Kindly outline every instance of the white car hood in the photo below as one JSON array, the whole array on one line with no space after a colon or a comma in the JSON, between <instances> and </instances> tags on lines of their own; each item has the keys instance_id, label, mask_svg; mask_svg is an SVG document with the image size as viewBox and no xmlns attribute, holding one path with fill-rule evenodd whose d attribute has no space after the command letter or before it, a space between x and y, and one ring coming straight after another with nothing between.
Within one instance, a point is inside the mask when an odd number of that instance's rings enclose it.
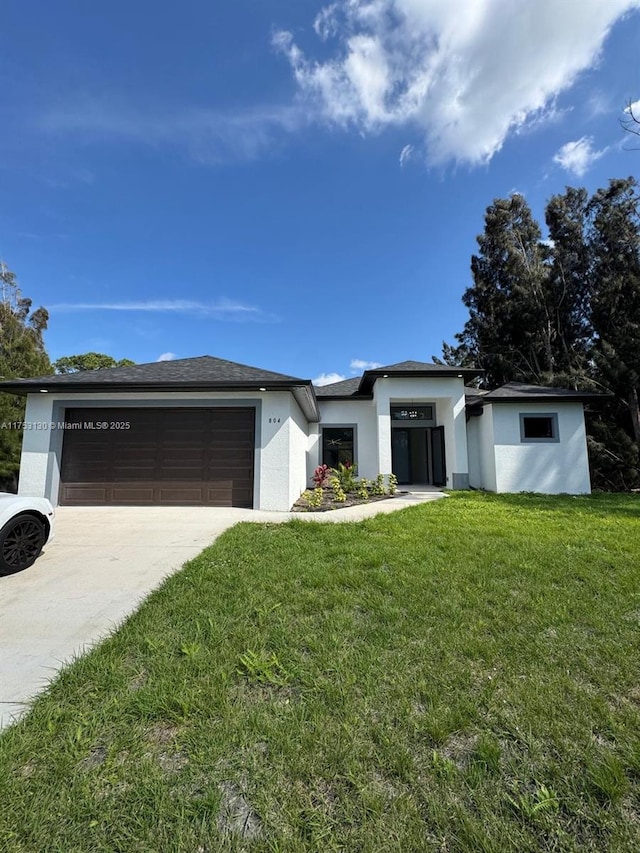
<instances>
[{"instance_id":1,"label":"white car hood","mask_svg":"<svg viewBox=\"0 0 640 853\"><path fill-rule=\"evenodd\" d=\"M53 536L55 513L54 509L50 501L45 498L33 497L25 497L8 493L0 492L0 528L15 515L32 510L47 518L50 526L50 533L48 540L50 541Z\"/></svg>"}]
</instances>

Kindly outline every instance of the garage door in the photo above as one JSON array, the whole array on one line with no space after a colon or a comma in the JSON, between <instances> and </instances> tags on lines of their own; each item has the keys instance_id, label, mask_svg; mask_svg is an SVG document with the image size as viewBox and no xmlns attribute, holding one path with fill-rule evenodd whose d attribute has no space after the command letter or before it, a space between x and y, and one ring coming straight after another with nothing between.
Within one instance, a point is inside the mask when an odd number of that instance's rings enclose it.
<instances>
[{"instance_id":1,"label":"garage door","mask_svg":"<svg viewBox=\"0 0 640 853\"><path fill-rule=\"evenodd\" d=\"M191 505L252 507L255 434L255 410L250 408L221 408L146 409L121 408L66 409L62 455L60 503L66 505Z\"/></svg>"}]
</instances>

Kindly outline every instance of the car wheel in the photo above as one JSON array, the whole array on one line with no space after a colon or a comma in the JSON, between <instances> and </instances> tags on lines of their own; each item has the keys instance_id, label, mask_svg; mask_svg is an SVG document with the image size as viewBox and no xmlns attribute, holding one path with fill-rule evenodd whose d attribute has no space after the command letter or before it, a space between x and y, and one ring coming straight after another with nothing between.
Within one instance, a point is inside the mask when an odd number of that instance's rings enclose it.
<instances>
[{"instance_id":1,"label":"car wheel","mask_svg":"<svg viewBox=\"0 0 640 853\"><path fill-rule=\"evenodd\" d=\"M32 565L39 555L46 540L46 532L44 522L32 515L24 514L13 518L0 530L0 575L8 575L24 570Z\"/></svg>"}]
</instances>

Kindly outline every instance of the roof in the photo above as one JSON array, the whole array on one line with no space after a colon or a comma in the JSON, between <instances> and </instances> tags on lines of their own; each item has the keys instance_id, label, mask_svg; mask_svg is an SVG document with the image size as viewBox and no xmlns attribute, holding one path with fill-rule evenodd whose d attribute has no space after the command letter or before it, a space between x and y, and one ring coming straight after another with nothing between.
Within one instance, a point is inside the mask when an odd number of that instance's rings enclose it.
<instances>
[{"instance_id":1,"label":"roof","mask_svg":"<svg viewBox=\"0 0 640 853\"><path fill-rule=\"evenodd\" d=\"M382 366L366 372L373 373L427 373L431 374L436 373L448 375L450 373L457 375L465 372L471 375L477 375L483 372L479 370L464 368L448 365L414 361L409 360L386 366Z\"/></svg>"},{"instance_id":2,"label":"roof","mask_svg":"<svg viewBox=\"0 0 640 853\"><path fill-rule=\"evenodd\" d=\"M481 376L484 371L473 368L467 368L413 361L405 361L399 363L380 367L372 370L365 371L360 382L359 391L363 393L371 393L373 385L378 378L399 377L418 377L425 378L437 376L461 378L468 380Z\"/></svg>"},{"instance_id":3,"label":"roof","mask_svg":"<svg viewBox=\"0 0 640 853\"><path fill-rule=\"evenodd\" d=\"M467 404L475 403L477 402L489 393L489 391L469 386L464 386L465 399Z\"/></svg>"},{"instance_id":4,"label":"roof","mask_svg":"<svg viewBox=\"0 0 640 853\"><path fill-rule=\"evenodd\" d=\"M322 398L330 397L334 399L350 398L357 394L361 379L361 376L356 377L321 386L313 386L317 397Z\"/></svg>"},{"instance_id":5,"label":"roof","mask_svg":"<svg viewBox=\"0 0 640 853\"><path fill-rule=\"evenodd\" d=\"M467 381L482 375L482 370L414 361L406 361L365 371L363 375L322 386L315 386L308 380L210 356L192 358L29 378L0 381L0 390L23 395L43 391L71 393L90 392L210 390L290 390L309 421L316 422L320 417L316 398L323 400L372 399L374 382L379 378L400 377L457 377ZM464 385L467 404L477 409L489 403L530 402L588 402L604 399L607 394L525 384L512 382L490 392Z\"/></svg>"},{"instance_id":6,"label":"roof","mask_svg":"<svg viewBox=\"0 0 640 853\"><path fill-rule=\"evenodd\" d=\"M609 395L605 393L589 392L570 389L511 382L491 391L486 391L470 388L465 388L465 394L468 404L484 406L489 403L531 402L591 402L605 399Z\"/></svg>"},{"instance_id":7,"label":"roof","mask_svg":"<svg viewBox=\"0 0 640 853\"><path fill-rule=\"evenodd\" d=\"M12 384L45 386L50 385L60 386L94 384L106 385L119 384L141 384L152 383L165 384L173 382L185 383L194 382L211 382L229 384L240 382L264 382L309 383L306 380L206 355L198 357L76 372L9 381ZM0 382L0 388L8 383Z\"/></svg>"},{"instance_id":8,"label":"roof","mask_svg":"<svg viewBox=\"0 0 640 853\"><path fill-rule=\"evenodd\" d=\"M365 371L362 376L315 388L316 396L325 399L348 399L352 398L363 399L371 398L375 381L380 378L399 377L425 378L437 376L445 378L449 377L462 378L468 381L481 375L484 371L473 368L466 368L415 361L406 361Z\"/></svg>"},{"instance_id":9,"label":"roof","mask_svg":"<svg viewBox=\"0 0 640 853\"><path fill-rule=\"evenodd\" d=\"M310 380L291 376L209 356L191 358L62 374L23 379L13 379L0 382L0 390L24 395L38 391L58 391L66 393L77 393L89 391L154 391L201 390L291 390L309 420L316 421L320 419L317 404Z\"/></svg>"}]
</instances>

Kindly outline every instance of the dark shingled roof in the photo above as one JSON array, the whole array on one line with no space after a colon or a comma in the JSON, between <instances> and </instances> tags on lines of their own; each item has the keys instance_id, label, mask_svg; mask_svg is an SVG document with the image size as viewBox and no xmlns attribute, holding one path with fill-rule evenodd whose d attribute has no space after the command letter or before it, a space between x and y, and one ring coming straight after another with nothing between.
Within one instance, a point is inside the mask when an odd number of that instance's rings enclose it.
<instances>
[{"instance_id":1,"label":"dark shingled roof","mask_svg":"<svg viewBox=\"0 0 640 853\"><path fill-rule=\"evenodd\" d=\"M316 422L319 418L319 412L310 380L291 376L209 356L190 358L79 372L69 374L51 375L33 378L8 380L0 382L0 391L22 394L43 390L70 393L88 391L109 392L121 391L242 390L257 390L261 387L271 390L290 390L309 419Z\"/></svg>"},{"instance_id":2,"label":"dark shingled roof","mask_svg":"<svg viewBox=\"0 0 640 853\"><path fill-rule=\"evenodd\" d=\"M463 368L453 367L449 365L444 365L414 361L410 360L390 365L382 366L366 372L372 373L401 372L455 373L457 374L469 369ZM482 371L473 370L472 372L477 374Z\"/></svg>"},{"instance_id":3,"label":"dark shingled roof","mask_svg":"<svg viewBox=\"0 0 640 853\"><path fill-rule=\"evenodd\" d=\"M362 376L319 387L314 387L317 396L322 399L371 399L373 392L373 385L377 379L389 377L427 377L431 376L450 377L463 377L468 380L481 375L483 371L470 368L462 368L415 361L405 361L396 364L384 366L365 371Z\"/></svg>"},{"instance_id":4,"label":"dark shingled roof","mask_svg":"<svg viewBox=\"0 0 640 853\"><path fill-rule=\"evenodd\" d=\"M293 384L304 384L310 381L209 356L198 357L157 362L120 367L83 371L25 379L9 380L12 385L62 386L128 384L126 385L153 384L163 385L175 383L220 384L275 382ZM2 381L0 388L8 383Z\"/></svg>"},{"instance_id":5,"label":"dark shingled roof","mask_svg":"<svg viewBox=\"0 0 640 853\"><path fill-rule=\"evenodd\" d=\"M593 400L603 399L606 395L600 393L580 391L569 389L511 382L504 385L499 388L484 395L483 401L494 402L524 401L533 399L536 401L555 400L583 402Z\"/></svg>"},{"instance_id":6,"label":"dark shingled roof","mask_svg":"<svg viewBox=\"0 0 640 853\"><path fill-rule=\"evenodd\" d=\"M481 375L484 371L472 368L466 368L415 361L406 361L385 366L365 371L360 382L359 394L368 394L372 393L373 386L377 378L394 377L408 377L417 376L428 377L432 376L453 377L463 377L466 381Z\"/></svg>"},{"instance_id":7,"label":"dark shingled roof","mask_svg":"<svg viewBox=\"0 0 640 853\"><path fill-rule=\"evenodd\" d=\"M541 386L512 382L504 385L492 391L486 391L465 387L465 394L468 405L484 405L490 403L528 402L592 402L605 399L608 394L545 386Z\"/></svg>"},{"instance_id":8,"label":"dark shingled roof","mask_svg":"<svg viewBox=\"0 0 640 853\"><path fill-rule=\"evenodd\" d=\"M361 378L361 376L356 377L321 386L314 386L315 393L319 398L328 397L350 397L357 393Z\"/></svg>"},{"instance_id":9,"label":"dark shingled roof","mask_svg":"<svg viewBox=\"0 0 640 853\"><path fill-rule=\"evenodd\" d=\"M464 389L465 395L465 399L467 404L475 403L477 402L489 393L488 391L468 386L465 386Z\"/></svg>"}]
</instances>

